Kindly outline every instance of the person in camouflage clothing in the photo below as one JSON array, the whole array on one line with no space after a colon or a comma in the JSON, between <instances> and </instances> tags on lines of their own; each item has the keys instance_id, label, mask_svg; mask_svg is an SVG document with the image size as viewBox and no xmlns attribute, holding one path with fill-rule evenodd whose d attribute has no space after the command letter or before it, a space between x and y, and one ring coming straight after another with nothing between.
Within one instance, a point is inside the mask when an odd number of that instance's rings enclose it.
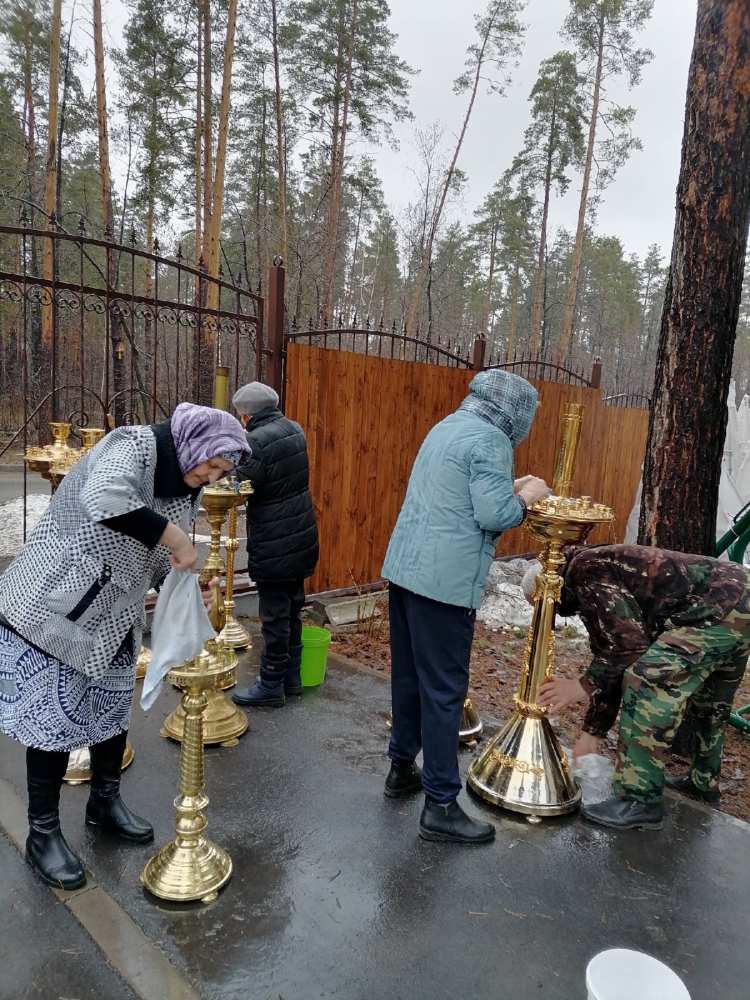
<instances>
[{"instance_id":1,"label":"person in camouflage clothing","mask_svg":"<svg viewBox=\"0 0 750 1000\"><path fill-rule=\"evenodd\" d=\"M724 729L750 654L750 575L742 566L711 558L634 545L610 545L569 550L559 611L562 616L579 614L588 630L593 660L579 680L549 679L540 690L540 702L555 711L587 697L590 701L573 755L595 752L621 711L614 799L583 807L583 815L591 821L615 828L660 829L663 817L662 795L666 754L687 709L692 714L696 737L689 774L666 782L674 788L706 801L718 801Z\"/></svg>"}]
</instances>

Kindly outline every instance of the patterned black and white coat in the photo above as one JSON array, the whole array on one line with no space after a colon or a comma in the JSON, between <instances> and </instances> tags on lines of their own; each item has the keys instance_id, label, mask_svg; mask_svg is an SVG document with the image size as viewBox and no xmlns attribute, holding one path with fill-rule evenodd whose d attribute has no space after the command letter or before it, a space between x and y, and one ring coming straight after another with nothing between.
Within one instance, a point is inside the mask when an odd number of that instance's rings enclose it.
<instances>
[{"instance_id":1,"label":"patterned black and white coat","mask_svg":"<svg viewBox=\"0 0 750 1000\"><path fill-rule=\"evenodd\" d=\"M107 435L72 468L53 497L49 508L22 551L0 579L0 616L29 643L94 679L100 679L129 632L133 630L134 650L138 650L145 621L145 596L149 589L159 585L170 569L168 549L159 543L150 548L134 538L105 526L102 522L145 508L188 531L196 514L199 495L182 484L167 424L118 428ZM160 452L166 451L173 467L172 479L174 496L163 496L164 489L154 488L157 471L157 438L161 438Z\"/></svg>"}]
</instances>

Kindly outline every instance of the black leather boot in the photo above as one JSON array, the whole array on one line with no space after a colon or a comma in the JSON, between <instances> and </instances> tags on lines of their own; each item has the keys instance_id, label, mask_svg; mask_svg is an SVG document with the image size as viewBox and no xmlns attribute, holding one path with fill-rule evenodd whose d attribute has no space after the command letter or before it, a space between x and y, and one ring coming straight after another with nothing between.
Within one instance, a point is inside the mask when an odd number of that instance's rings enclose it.
<instances>
[{"instance_id":1,"label":"black leather boot","mask_svg":"<svg viewBox=\"0 0 750 1000\"><path fill-rule=\"evenodd\" d=\"M387 797L396 798L404 797L422 790L422 778L421 771L417 765L411 762L392 761L389 773L385 782L384 793Z\"/></svg>"},{"instance_id":2,"label":"black leather boot","mask_svg":"<svg viewBox=\"0 0 750 1000\"><path fill-rule=\"evenodd\" d=\"M68 754L60 752L47 752L29 748L27 752L27 774L29 833L26 844L26 860L47 884L59 889L74 890L85 886L86 876L82 862L69 846L60 828L59 815L59 798L63 777L67 766Z\"/></svg>"},{"instance_id":3,"label":"black leather boot","mask_svg":"<svg viewBox=\"0 0 750 1000\"><path fill-rule=\"evenodd\" d=\"M662 830L664 812L662 802L644 803L634 800L614 797L602 802L582 806L581 811L584 818L591 822L611 828L623 830L635 829L646 830Z\"/></svg>"},{"instance_id":4,"label":"black leather boot","mask_svg":"<svg viewBox=\"0 0 750 1000\"><path fill-rule=\"evenodd\" d=\"M232 700L237 704L242 706L265 707L283 707L285 703L284 684L288 663L283 663L278 666L270 665L266 659L261 658L260 674L255 683L248 688L236 690L232 695Z\"/></svg>"},{"instance_id":5,"label":"black leather boot","mask_svg":"<svg viewBox=\"0 0 750 1000\"><path fill-rule=\"evenodd\" d=\"M424 840L468 844L479 844L491 842L495 839L495 829L492 824L474 820L465 813L456 801L446 804L440 804L427 797L420 820L419 833Z\"/></svg>"},{"instance_id":6,"label":"black leather boot","mask_svg":"<svg viewBox=\"0 0 750 1000\"><path fill-rule=\"evenodd\" d=\"M134 843L148 843L154 839L154 830L150 823L130 810L120 796L121 769L127 734L120 734L103 742L90 747L91 767L92 772L90 794L86 809L86 823L112 834L123 840Z\"/></svg>"},{"instance_id":7,"label":"black leather boot","mask_svg":"<svg viewBox=\"0 0 750 1000\"><path fill-rule=\"evenodd\" d=\"M284 679L284 691L286 696L301 696L303 692L303 686L301 680L300 669L303 646L299 645L290 648L290 664L286 671Z\"/></svg>"},{"instance_id":8,"label":"black leather boot","mask_svg":"<svg viewBox=\"0 0 750 1000\"><path fill-rule=\"evenodd\" d=\"M665 776L665 784L676 791L695 799L709 803L719 803L721 795L718 785L706 790L698 788L692 781L689 773L678 777Z\"/></svg>"}]
</instances>

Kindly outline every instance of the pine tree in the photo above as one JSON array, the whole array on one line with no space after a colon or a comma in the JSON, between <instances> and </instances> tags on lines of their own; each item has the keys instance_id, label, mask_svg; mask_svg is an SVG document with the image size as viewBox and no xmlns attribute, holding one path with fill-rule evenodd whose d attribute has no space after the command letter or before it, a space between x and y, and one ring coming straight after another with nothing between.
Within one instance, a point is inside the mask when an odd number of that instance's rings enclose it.
<instances>
[{"instance_id":1,"label":"pine tree","mask_svg":"<svg viewBox=\"0 0 750 1000\"><path fill-rule=\"evenodd\" d=\"M648 21L653 8L653 0L570 0L571 8L564 25L563 35L575 45L577 55L586 68L587 80L591 87L590 105L588 109L589 130L582 184L575 244L558 352L560 362L564 361L569 352L572 339L584 236L598 133L602 126L606 136L596 157L597 163L602 163L597 183L600 190L610 182L616 171L632 150L640 146L630 131L636 111L603 100L603 91L608 81L624 73L631 87L638 84L642 68L653 58L650 50L636 48L635 35Z\"/></svg>"},{"instance_id":2,"label":"pine tree","mask_svg":"<svg viewBox=\"0 0 750 1000\"><path fill-rule=\"evenodd\" d=\"M584 151L584 100L581 87L582 79L577 70L574 56L569 52L563 51L542 62L537 80L531 92L531 122L524 135L524 146L514 162L514 171L520 174L527 189L532 190L541 187L543 192L541 222L536 268L533 282L530 350L537 353L541 345L544 286L544 266L547 249L547 232L552 189L563 195L571 182L567 172L570 167L580 165Z\"/></svg>"}]
</instances>

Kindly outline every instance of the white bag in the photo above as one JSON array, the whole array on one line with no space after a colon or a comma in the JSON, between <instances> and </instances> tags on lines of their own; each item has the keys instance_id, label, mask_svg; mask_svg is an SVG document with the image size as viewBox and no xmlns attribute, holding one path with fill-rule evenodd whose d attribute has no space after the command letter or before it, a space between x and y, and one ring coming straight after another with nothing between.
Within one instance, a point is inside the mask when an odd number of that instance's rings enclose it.
<instances>
[{"instance_id":1,"label":"white bag","mask_svg":"<svg viewBox=\"0 0 750 1000\"><path fill-rule=\"evenodd\" d=\"M140 702L143 709L148 710L159 696L164 678L169 670L195 657L201 652L206 641L216 636L202 599L197 575L187 571L172 570L167 577L159 593L154 613L151 632L152 640L152 657L144 679Z\"/></svg>"},{"instance_id":2,"label":"white bag","mask_svg":"<svg viewBox=\"0 0 750 1000\"><path fill-rule=\"evenodd\" d=\"M608 758L602 755L594 754L585 754L578 758L573 767L573 774L581 788L583 804L593 804L604 801L613 795L612 782L614 771L613 766Z\"/></svg>"}]
</instances>

